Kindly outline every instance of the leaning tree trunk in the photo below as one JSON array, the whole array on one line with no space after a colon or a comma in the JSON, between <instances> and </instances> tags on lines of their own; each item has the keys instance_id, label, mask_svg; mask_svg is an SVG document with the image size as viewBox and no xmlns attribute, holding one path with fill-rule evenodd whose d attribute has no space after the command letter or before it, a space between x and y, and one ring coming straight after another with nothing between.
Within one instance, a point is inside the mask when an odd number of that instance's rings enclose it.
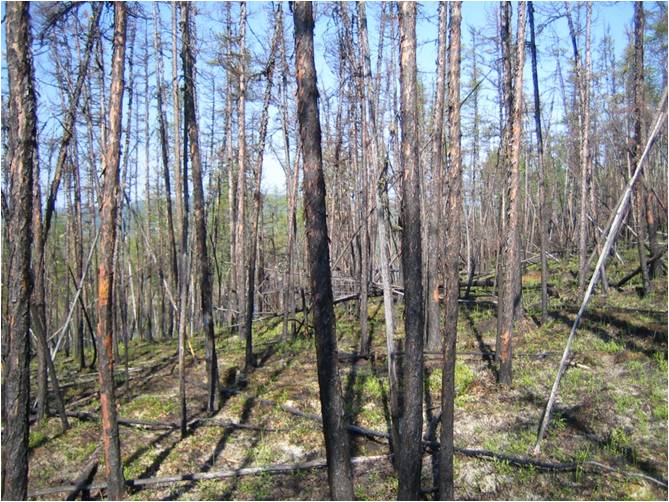
<instances>
[{"instance_id":1,"label":"leaning tree trunk","mask_svg":"<svg viewBox=\"0 0 669 502\"><path fill-rule=\"evenodd\" d=\"M453 500L454 495L453 460L454 446L453 442L456 350L459 284L459 258L461 243L462 185L460 106L461 12L461 2L449 2L449 48L448 109L449 139L448 162L447 208L446 223L448 230L446 240L446 249L444 259L444 292L445 334L443 346L442 401L440 465L439 482L439 493L441 500Z\"/></svg>"},{"instance_id":2,"label":"leaning tree trunk","mask_svg":"<svg viewBox=\"0 0 669 502\"><path fill-rule=\"evenodd\" d=\"M191 33L191 4L187 2L180 3L182 30L182 58L184 77L184 113L185 127L188 133L189 154L191 162L193 185L193 205L196 247L199 265L199 276L203 327L206 343L207 386L208 390L207 410L211 412L216 412L220 408L218 369L215 344L215 338L212 313L212 293L210 269L206 243L207 239L201 160L199 145L199 133L195 110L195 92L194 73L195 59L192 52Z\"/></svg>"},{"instance_id":3,"label":"leaning tree trunk","mask_svg":"<svg viewBox=\"0 0 669 502\"><path fill-rule=\"evenodd\" d=\"M102 256L99 264L98 275L98 313L97 336L99 351L98 361L103 448L109 500L117 500L123 497L123 489L124 483L115 395L113 345L113 300L112 295L114 276L114 251L116 236L119 187L119 171L122 106L124 83L125 48L127 19L127 4L118 1L114 6L114 30L112 64L112 76L109 107L110 115L110 125L104 158L104 181L100 214L100 248Z\"/></svg>"},{"instance_id":4,"label":"leaning tree trunk","mask_svg":"<svg viewBox=\"0 0 669 502\"><path fill-rule=\"evenodd\" d=\"M30 319L30 300L32 287L31 268L32 230L31 226L34 154L36 150L36 129L35 98L28 3L7 3L6 8L6 42L9 91L9 116L14 127L12 135L15 140L10 147L11 155L9 163L10 211L8 224L9 254L12 258L12 266L9 273L8 288L9 301L7 331L3 336L2 373L2 407L3 411L2 456L2 500L26 500L28 483L28 428L30 393L29 343Z\"/></svg>"},{"instance_id":5,"label":"leaning tree trunk","mask_svg":"<svg viewBox=\"0 0 669 502\"><path fill-rule=\"evenodd\" d=\"M422 283L422 270L419 149L417 93L416 32L416 4L402 1L399 5L400 37L400 71L401 105L400 109L402 193L401 212L402 268L405 305L405 341L403 365L403 411L400 422L399 469L399 500L418 499L420 495L420 482L422 449L421 442L422 426L424 305Z\"/></svg>"},{"instance_id":6,"label":"leaning tree trunk","mask_svg":"<svg viewBox=\"0 0 669 502\"><path fill-rule=\"evenodd\" d=\"M328 477L331 498L338 500L353 500L352 474L348 436L345 428L340 381L337 366L337 346L335 316L333 304L325 198L325 186L322 167L321 132L318 105L318 95L314 57L314 22L311 2L296 2L293 7L297 87L298 119L304 163L304 175L303 182L306 237L312 298L313 325L316 335L316 349L319 387L328 470Z\"/></svg>"}]
</instances>

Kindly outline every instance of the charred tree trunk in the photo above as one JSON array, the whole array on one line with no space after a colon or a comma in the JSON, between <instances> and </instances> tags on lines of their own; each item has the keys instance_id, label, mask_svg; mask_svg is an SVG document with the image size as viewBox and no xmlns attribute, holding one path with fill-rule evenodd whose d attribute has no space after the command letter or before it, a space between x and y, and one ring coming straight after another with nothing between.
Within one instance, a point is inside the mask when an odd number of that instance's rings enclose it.
<instances>
[{"instance_id":1,"label":"charred tree trunk","mask_svg":"<svg viewBox=\"0 0 669 502\"><path fill-rule=\"evenodd\" d=\"M165 92L163 78L162 44L160 34L160 16L157 3L153 4L154 12L155 34L154 45L157 62L156 74L157 98L161 161L162 161L167 213L167 231L168 229L170 268L174 290L178 291L178 266L175 231L174 227L169 162L167 129L164 108L164 96ZM170 336L172 336L173 326L173 309L170 308L168 328ZM178 157L175 162L178 164Z\"/></svg>"},{"instance_id":2,"label":"charred tree trunk","mask_svg":"<svg viewBox=\"0 0 669 502\"><path fill-rule=\"evenodd\" d=\"M633 165L637 165L643 152L643 118L644 96L644 77L643 73L644 61L644 47L643 42L645 21L642 2L634 2L634 51L633 62L634 82L633 121L634 125L633 148ZM644 183L638 183L638 189L633 198L633 204L637 235L637 246L641 270L643 294L647 294L650 290L650 277L647 264L648 259L645 248L646 244L647 225L643 221L645 215L644 206Z\"/></svg>"},{"instance_id":3,"label":"charred tree trunk","mask_svg":"<svg viewBox=\"0 0 669 502\"><path fill-rule=\"evenodd\" d=\"M255 168L254 209L251 231L249 260L247 268L247 280L248 284L246 300L244 332L245 344L245 371L249 372L255 365L253 353L252 330L254 310L254 298L256 267L256 260L258 252L258 244L259 224L262 206L261 193L262 170L269 115L269 108L271 96L275 53L279 35L278 27L280 26L278 21L275 25L275 32L268 62L265 72L267 81L263 99L263 105L259 133L259 142Z\"/></svg>"},{"instance_id":4,"label":"charred tree trunk","mask_svg":"<svg viewBox=\"0 0 669 502\"><path fill-rule=\"evenodd\" d=\"M100 218L100 247L102 256L99 264L98 275L98 313L97 336L99 351L98 361L103 449L105 461L105 474L108 486L108 499L113 500L122 499L124 492L124 484L115 394L112 321L113 323L113 300L112 295L114 276L114 250L116 237L119 184L119 170L122 106L124 87L125 44L126 40L127 4L118 1L114 6L114 30L112 64L112 76L109 107L110 113L110 126L104 158L104 180Z\"/></svg>"},{"instance_id":5,"label":"charred tree trunk","mask_svg":"<svg viewBox=\"0 0 669 502\"><path fill-rule=\"evenodd\" d=\"M506 165L506 210L504 216L504 239L500 261L500 273L499 296L497 314L497 352L499 363L498 382L505 385L512 385L512 339L515 321L515 312L520 301L520 292L517 284L520 279L520 263L518 231L518 201L520 185L519 164L521 132L522 92L523 72L525 52L525 24L526 2L519 2L516 52L510 113L507 126L508 132L506 136L508 144L502 147L508 153L504 156ZM503 25L511 22L510 4L506 3L501 6L503 10ZM502 44L508 50L511 44ZM511 58L511 54L507 52L504 57ZM511 86L505 86L508 93Z\"/></svg>"},{"instance_id":6,"label":"charred tree trunk","mask_svg":"<svg viewBox=\"0 0 669 502\"><path fill-rule=\"evenodd\" d=\"M210 268L207 250L206 223L202 174L201 158L199 146L199 133L195 110L195 104L194 97L195 93L194 72L195 60L192 52L191 39L191 4L187 2L180 3L182 30L182 60L184 76L184 115L185 125L188 135L189 156L191 161L193 184L193 204L196 247L199 264L199 279L203 328L205 336L206 350L208 399L207 404L208 411L214 412L220 408L218 370L212 312L212 293Z\"/></svg>"},{"instance_id":7,"label":"charred tree trunk","mask_svg":"<svg viewBox=\"0 0 669 502\"><path fill-rule=\"evenodd\" d=\"M535 129L537 141L539 198L539 229L540 251L541 281L541 312L542 324L548 320L548 290L547 286L548 276L547 256L548 234L547 235L548 217L546 207L546 192L543 137L541 119L541 109L537 65L537 51L536 46L533 3L531 0L528 4L528 14L530 29L530 44L532 63L532 70L534 102L534 113Z\"/></svg>"},{"instance_id":8,"label":"charred tree trunk","mask_svg":"<svg viewBox=\"0 0 669 502\"><path fill-rule=\"evenodd\" d=\"M440 220L443 214L443 201L444 159L445 151L443 138L444 116L444 104L446 80L447 36L447 6L445 2L440 2L439 10L438 53L436 91L433 120L431 146L431 163L433 171L432 185L434 194L428 212L428 252L426 257L427 263L426 328L426 343L428 351L439 351L442 346L440 331L439 271L443 250Z\"/></svg>"},{"instance_id":9,"label":"charred tree trunk","mask_svg":"<svg viewBox=\"0 0 669 502\"><path fill-rule=\"evenodd\" d=\"M36 104L33 77L29 7L29 3L12 3L6 5L5 25L9 92L9 115L14 128L11 136L15 139L10 146L11 156L9 162L10 214L8 220L9 253L12 258L12 265L9 272L8 289L9 301L7 331L3 336L2 373L2 407L3 411L2 456L2 500L27 500L28 466L30 379L29 357L30 345L30 300L33 285L31 275L33 180L36 146Z\"/></svg>"},{"instance_id":10,"label":"charred tree trunk","mask_svg":"<svg viewBox=\"0 0 669 502\"><path fill-rule=\"evenodd\" d=\"M402 192L401 213L402 266L405 306L405 341L403 365L403 410L400 422L399 475L399 489L398 498L416 500L420 497L422 413L423 379L424 306L422 280L421 221L418 119L416 44L416 3L399 2L400 49L400 73L401 101L400 111Z\"/></svg>"},{"instance_id":11,"label":"charred tree trunk","mask_svg":"<svg viewBox=\"0 0 669 502\"><path fill-rule=\"evenodd\" d=\"M456 350L459 285L459 255L461 244L462 183L460 104L461 13L461 2L457 1L449 3L449 65L448 88L448 112L449 136L447 192L447 208L446 223L447 227L446 248L444 260L444 292L445 334L443 346L443 363L441 405L442 405L440 453L439 494L441 500L454 500L453 475L453 460L454 446L453 442Z\"/></svg>"},{"instance_id":12,"label":"charred tree trunk","mask_svg":"<svg viewBox=\"0 0 669 502\"><path fill-rule=\"evenodd\" d=\"M345 428L340 381L337 366L337 341L331 277L325 199L325 186L322 167L321 132L318 105L318 94L314 56L314 22L311 2L296 2L293 7L297 88L298 117L304 164L303 184L306 237L311 288L313 325L315 330L319 388L328 468L328 477L331 497L336 500L353 500L352 474L348 437Z\"/></svg>"}]
</instances>

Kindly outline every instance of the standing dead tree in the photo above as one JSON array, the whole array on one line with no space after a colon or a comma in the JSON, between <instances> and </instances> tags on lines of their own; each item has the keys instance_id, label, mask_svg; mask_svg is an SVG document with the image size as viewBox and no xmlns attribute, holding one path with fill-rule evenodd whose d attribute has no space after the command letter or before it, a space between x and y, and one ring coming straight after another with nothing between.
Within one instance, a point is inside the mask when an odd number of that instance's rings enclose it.
<instances>
[{"instance_id":1,"label":"standing dead tree","mask_svg":"<svg viewBox=\"0 0 669 502\"><path fill-rule=\"evenodd\" d=\"M254 309L254 298L256 267L258 248L259 225L262 206L261 193L262 170L269 115L269 108L272 91L273 73L275 62L275 56L280 33L278 28L282 25L276 20L275 25L275 31L273 36L269 58L265 71L267 81L263 98L263 105L260 122L258 150L254 169L255 173L254 204L250 241L249 259L247 266L247 284L244 330L245 348L245 371L249 372L255 365L253 353L253 343L252 332ZM281 14L277 13L277 17Z\"/></svg>"},{"instance_id":2,"label":"standing dead tree","mask_svg":"<svg viewBox=\"0 0 669 502\"><path fill-rule=\"evenodd\" d=\"M400 79L401 97L400 104L402 193L401 210L401 240L405 309L405 341L403 365L403 408L400 420L399 471L399 487L398 498L402 500L418 499L420 492L421 460L422 452L420 443L422 430L424 304L422 282L422 261L420 196L421 192L418 123L416 42L416 3L399 2L400 49Z\"/></svg>"},{"instance_id":3,"label":"standing dead tree","mask_svg":"<svg viewBox=\"0 0 669 502\"><path fill-rule=\"evenodd\" d=\"M116 239L119 186L119 168L123 94L127 16L127 4L118 1L114 6L114 29L110 99L109 103L110 123L104 158L104 180L100 213L100 243L101 257L98 270L97 338L99 350L98 361L103 448L105 463L105 474L108 486L108 499L117 500L123 497L124 484L115 394L113 344L113 299L112 295L114 278L114 252Z\"/></svg>"},{"instance_id":4,"label":"standing dead tree","mask_svg":"<svg viewBox=\"0 0 669 502\"><path fill-rule=\"evenodd\" d=\"M202 168L199 144L199 132L195 109L195 91L194 72L195 60L193 53L191 38L191 3L181 1L180 6L182 29L182 59L184 78L184 126L187 133L189 152L192 167L193 189L193 203L196 249L199 266L200 301L201 305L203 326L205 337L208 394L207 405L207 410L214 413L220 407L218 368L215 344L215 338L212 313L212 298L211 275L206 242L207 240Z\"/></svg>"},{"instance_id":5,"label":"standing dead tree","mask_svg":"<svg viewBox=\"0 0 669 502\"><path fill-rule=\"evenodd\" d=\"M3 334L2 353L2 419L3 423L2 444L2 500L23 500L27 499L28 473L28 429L30 382L29 354L30 348L30 300L32 289L31 267L32 232L31 228L33 177L36 147L36 121L29 9L29 3L12 3L6 5L5 28L6 32L7 63L9 86L9 115L15 127L12 137L9 165L10 187L9 242L9 253L12 259L8 284L9 306L7 332Z\"/></svg>"},{"instance_id":6,"label":"standing dead tree","mask_svg":"<svg viewBox=\"0 0 669 502\"><path fill-rule=\"evenodd\" d=\"M328 477L331 497L336 500L353 500L352 472L348 439L345 428L340 381L337 366L337 342L331 278L329 249L325 203L325 187L322 165L321 130L318 106L318 94L313 41L314 23L311 2L296 2L293 7L297 88L298 118L304 165L303 187L306 237L312 300L313 323L316 336L316 350L320 396L328 469Z\"/></svg>"},{"instance_id":7,"label":"standing dead tree","mask_svg":"<svg viewBox=\"0 0 669 502\"><path fill-rule=\"evenodd\" d=\"M521 300L519 284L520 280L520 261L518 232L520 179L519 164L520 153L523 74L525 51L525 24L526 2L519 2L516 53L512 87L507 74L507 82L504 93L510 93L513 86L513 96L506 99L511 102L504 145L506 168L506 211L504 215L504 238L500 266L500 275L497 329L497 351L499 363L498 382L505 385L510 385L512 381L512 339L516 315ZM506 27L510 22L510 4L506 3L501 6ZM510 47L510 40L503 44L507 51ZM511 58L511 53L507 52L505 57Z\"/></svg>"},{"instance_id":8,"label":"standing dead tree","mask_svg":"<svg viewBox=\"0 0 669 502\"><path fill-rule=\"evenodd\" d=\"M453 460L454 447L453 436L454 421L455 375L460 262L462 199L462 181L460 93L461 21L461 1L449 2L449 51L448 104L449 142L447 172L447 209L446 222L447 226L446 249L444 259L444 305L445 317L443 351L441 437L439 484L439 492L441 500L453 500L454 495Z\"/></svg>"},{"instance_id":9,"label":"standing dead tree","mask_svg":"<svg viewBox=\"0 0 669 502\"><path fill-rule=\"evenodd\" d=\"M667 115L667 88L665 87L651 131L634 173L630 179L618 203L612 223L604 245L585 293L580 307L571 329L558 370L543 416L533 454L538 454L540 450L540 443L544 436L550 419L552 409L555 403L560 382L563 375L567 368L571 352L571 348L576 331L597 283L605 267L607 259L629 209L631 195L636 184L643 172L644 163L653 144L661 128L666 125Z\"/></svg>"}]
</instances>

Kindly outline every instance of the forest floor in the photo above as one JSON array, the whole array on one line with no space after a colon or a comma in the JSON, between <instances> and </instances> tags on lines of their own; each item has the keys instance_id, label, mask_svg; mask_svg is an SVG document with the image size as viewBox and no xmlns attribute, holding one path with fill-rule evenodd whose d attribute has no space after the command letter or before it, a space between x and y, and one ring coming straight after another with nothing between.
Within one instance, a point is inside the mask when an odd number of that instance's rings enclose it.
<instances>
[{"instance_id":1,"label":"forest floor","mask_svg":"<svg viewBox=\"0 0 669 502\"><path fill-rule=\"evenodd\" d=\"M461 499L667 499L667 490L631 472L667 481L667 277L655 280L653 293L641 299L634 280L622 290L611 289L606 298L598 291L576 336L572 361L562 383L556 409L538 460L549 462L576 462L583 466L569 472L552 472L502 461L455 455L455 497ZM245 347L241 338L219 331L217 345L220 371L225 389L222 408L213 421L193 422L185 439L180 439L179 429L151 430L121 425L121 442L126 480L311 461L326 456L319 423L311 417L298 416L294 411L320 415L313 339L302 332L293 341L281 341L281 319L277 318L256 323L254 335L259 364L245 382L236 381L234 368L242 367ZM539 274L532 265L523 277L525 316L514 337L513 385L508 389L496 386L492 357L480 354L494 350L496 323L490 288L473 288L477 303L461 304L457 347L455 441L458 448L482 449L520 457L531 457L538 425L578 304L573 275L565 269L572 264L551 262L551 285L560 294L550 298L550 321L538 326ZM123 381L124 364L117 364L119 417L130 420L179 423L176 340L151 342L130 342L128 385ZM328 499L327 470L313 469L284 474L263 474L183 482L128 489L132 499ZM72 428L63 433L58 417L33 425L30 434L30 491L73 482L100 444L100 427L96 421L71 418ZM381 298L374 298L369 309L373 359L344 360L340 365L348 422L384 433L388 431L386 357ZM388 456L354 466L355 496L360 499L396 499L397 481ZM78 372L70 359L58 363L68 411L98 413L95 372ZM189 419L207 416L203 408L206 401L204 348L200 335L192 340L195 357L187 356L187 387ZM355 352L359 335L355 302L337 305L337 329L340 353ZM438 413L441 378L438 356L428 356L426 374L426 419ZM351 435L352 457L388 455L388 442ZM632 260L608 273L612 283L634 267ZM431 459L425 454L423 488L432 488ZM586 460L593 460L629 474L589 469ZM101 466L94 481L104 481ZM41 498L65 498L66 492ZM92 490L91 497L100 498L100 490ZM398 321L399 341L403 323Z\"/></svg>"}]
</instances>

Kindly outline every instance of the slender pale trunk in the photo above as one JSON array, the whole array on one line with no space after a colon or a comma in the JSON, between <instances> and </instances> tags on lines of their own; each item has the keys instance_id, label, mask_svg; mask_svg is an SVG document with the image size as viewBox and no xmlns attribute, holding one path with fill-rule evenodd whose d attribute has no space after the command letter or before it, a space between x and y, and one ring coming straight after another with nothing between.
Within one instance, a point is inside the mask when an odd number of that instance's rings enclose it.
<instances>
[{"instance_id":1,"label":"slender pale trunk","mask_svg":"<svg viewBox=\"0 0 669 502\"><path fill-rule=\"evenodd\" d=\"M246 47L246 21L247 11L246 2L240 2L240 33L239 52L241 56L238 65L238 140L237 202L237 207L235 235L235 258L237 275L236 279L237 303L236 307L240 313L239 319L244 319L244 306L246 289L244 267L246 252L246 218L245 214L246 198L246 136L245 132L246 100L246 64L244 58Z\"/></svg>"},{"instance_id":2,"label":"slender pale trunk","mask_svg":"<svg viewBox=\"0 0 669 502\"><path fill-rule=\"evenodd\" d=\"M153 3L155 32L154 33L154 47L157 64L156 73L157 100L161 159L163 170L163 176L165 188L165 196L167 212L167 223L170 266L171 275L174 291L178 291L178 264L174 220L173 215L168 146L167 127L164 107L165 91L163 80L163 68L160 17L158 3ZM169 308L169 336L172 337L173 325L173 309Z\"/></svg>"},{"instance_id":3,"label":"slender pale trunk","mask_svg":"<svg viewBox=\"0 0 669 502\"><path fill-rule=\"evenodd\" d=\"M579 88L582 120L581 127L582 134L579 157L581 169L580 192L579 233L579 262L578 285L579 297L584 293L587 271L587 239L589 223L588 218L588 203L591 178L589 170L590 164L589 160L590 154L590 106L589 101L590 89L591 55L590 49L591 41L591 29L592 5L589 1L586 5L585 63L585 68L580 63L580 58L577 62L579 69Z\"/></svg>"}]
</instances>

